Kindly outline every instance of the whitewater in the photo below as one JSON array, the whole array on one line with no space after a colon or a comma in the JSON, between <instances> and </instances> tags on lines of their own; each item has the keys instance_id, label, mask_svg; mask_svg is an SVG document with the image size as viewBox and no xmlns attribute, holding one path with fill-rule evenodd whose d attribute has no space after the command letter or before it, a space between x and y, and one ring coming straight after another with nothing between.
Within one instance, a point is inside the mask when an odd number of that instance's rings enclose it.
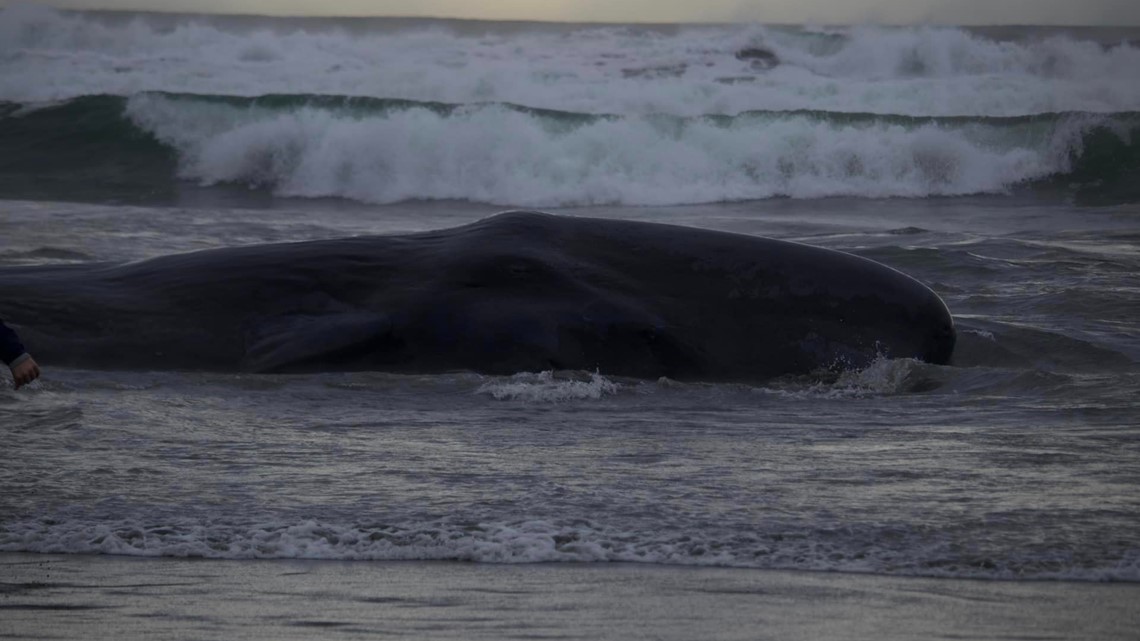
<instances>
[{"instance_id":1,"label":"whitewater","mask_svg":"<svg viewBox=\"0 0 1140 641\"><path fill-rule=\"evenodd\" d=\"M0 51L4 56L0 98L16 102L55 101L95 94L130 95L144 90L227 95L300 94L366 96L452 104L502 102L543 109L592 114L734 115L742 112L811 110L925 116L1007 116L1074 111L1105 113L1140 110L1140 47L1123 37L1088 40L1042 30L1000 40L960 28L821 28L750 25L700 26L588 26L374 19L355 22L264 18L257 20L202 16L180 20L176 16L63 14L31 4L6 8L0 30ZM779 61L775 66L736 54L752 48L766 49Z\"/></svg>"},{"instance_id":2,"label":"whitewater","mask_svg":"<svg viewBox=\"0 0 1140 641\"><path fill-rule=\"evenodd\" d=\"M175 156L166 179L267 189L281 196L343 198L379 204L419 199L452 199L532 207L711 203L772 198L957 196L1065 186L1082 193L1132 192L1140 156L1140 49L1127 40L1098 42L1032 31L1004 41L956 28L851 28L546 26L530 29L514 24L378 21L371 30L297 20L175 19L150 16L99 18L16 5L0 21L0 147L11 156L43 153L67 131L68 146L92 159L131 162L131 172ZM52 155L35 174L72 172ZM0 174L20 174L27 162L9 162Z\"/></svg>"}]
</instances>

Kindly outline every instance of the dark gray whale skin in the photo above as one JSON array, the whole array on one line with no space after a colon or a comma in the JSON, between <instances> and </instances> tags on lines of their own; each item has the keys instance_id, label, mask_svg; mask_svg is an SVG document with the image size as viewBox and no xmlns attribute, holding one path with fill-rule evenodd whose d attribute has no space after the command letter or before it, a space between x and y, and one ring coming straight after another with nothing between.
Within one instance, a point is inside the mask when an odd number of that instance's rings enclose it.
<instances>
[{"instance_id":1,"label":"dark gray whale skin","mask_svg":"<svg viewBox=\"0 0 1140 641\"><path fill-rule=\"evenodd\" d=\"M956 340L952 318L943 301L927 287L894 269L848 254L785 241L660 224L509 211L462 227L420 233L237 247L166 256L132 263L0 268L0 298L6 318L17 324L27 346L43 365L93 368L276 372L368 370L413 373L434 373L463 370L492 374L567 369L633 377L717 381L756 381L819 370L865 366L879 355L948 363Z\"/></svg>"}]
</instances>

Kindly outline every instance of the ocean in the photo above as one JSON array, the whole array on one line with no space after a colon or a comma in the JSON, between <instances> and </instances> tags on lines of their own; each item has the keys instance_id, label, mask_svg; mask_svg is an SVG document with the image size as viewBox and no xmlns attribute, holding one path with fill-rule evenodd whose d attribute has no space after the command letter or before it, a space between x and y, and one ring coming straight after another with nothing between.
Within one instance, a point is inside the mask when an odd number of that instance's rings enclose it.
<instances>
[{"instance_id":1,"label":"ocean","mask_svg":"<svg viewBox=\"0 0 1140 641\"><path fill-rule=\"evenodd\" d=\"M914 587L880 609L953 590L998 591L960 599L1028 608L1026 592L1066 587L1041 616L1087 616L1073 629L1035 629L1032 621L993 616L1007 634L1031 631L1053 638L1130 638L1140 621L1140 281L1140 29L541 24L409 19L317 19L69 12L19 4L0 10L0 282L7 266L131 261L200 249L446 228L512 209L667 223L786 239L858 254L912 275L943 296L956 321L959 342L949 367L884 357L863 370L745 384L626 379L589 371L414 375L371 372L270 375L52 367L28 390L0 390L0 561L5 568L0 632L26 637L48 607L129 638L160 638L104 608L73 612L91 596L75 586L109 560L148 556L111 574L199 576L179 560L204 558L213 572L252 576L322 561L311 589L376 570L394 581L410 566L440 594L468 583L537 602L562 580L583 600L595 591L636 602L623 577L659 583L643 610L656 621L678 612L661 606L685 576L733 583L701 600L746 612L740 594L773 595L772 576L793 583L781 628L829 589L811 582L887 580ZM691 611L676 627L581 628L583 617L541 632L588 638L755 638L749 631ZM472 622L495 611L465 602L463 614L429 633L396 616L387 631L420 638L512 638L538 633L522 623L488 631ZM931 630L855 628L881 638L968 630L967 615ZM282 628L264 638L352 633L351 622ZM428 595L417 596L426 611L456 603ZM50 578L36 575L45 565L71 568Z\"/></svg>"}]
</instances>

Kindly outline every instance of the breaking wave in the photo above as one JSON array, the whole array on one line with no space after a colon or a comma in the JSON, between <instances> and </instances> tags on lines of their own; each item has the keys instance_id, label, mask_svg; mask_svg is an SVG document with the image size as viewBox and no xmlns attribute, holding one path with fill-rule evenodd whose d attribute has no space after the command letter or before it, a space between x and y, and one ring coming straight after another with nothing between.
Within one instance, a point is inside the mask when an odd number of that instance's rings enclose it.
<instances>
[{"instance_id":1,"label":"breaking wave","mask_svg":"<svg viewBox=\"0 0 1140 641\"><path fill-rule=\"evenodd\" d=\"M311 519L238 522L217 519L153 518L147 519L92 520L80 518L10 521L0 526L0 551L230 559L420 560L454 560L487 563L612 562L847 572L984 579L1045 579L1134 582L1140 579L1140 557L1135 549L1119 548L1116 558L1078 552L1079 547L1036 541L1013 553L979 542L963 545L959 533L897 523L850 523L810 528L800 524L772 522L760 531L693 534L665 528L650 532L634 532L582 519L555 520L537 519L474 522L449 518L398 523L337 522Z\"/></svg>"},{"instance_id":2,"label":"breaking wave","mask_svg":"<svg viewBox=\"0 0 1140 641\"><path fill-rule=\"evenodd\" d=\"M54 103L0 103L0 189L10 192L30 183L136 183L142 187L186 181L203 185L240 185L293 197L336 197L370 203L454 199L518 206L663 205L740 201L778 197L917 197L1001 193L1027 186L1134 195L1140 174L1140 113L1052 113L1013 117L923 117L818 111L751 111L732 116L602 115L545 110L504 103L453 104L329 95L270 95L253 98L146 93L129 97L90 96Z\"/></svg>"},{"instance_id":3,"label":"breaking wave","mask_svg":"<svg viewBox=\"0 0 1140 641\"><path fill-rule=\"evenodd\" d=\"M203 94L346 94L459 104L490 101L585 113L698 115L806 109L882 114L1015 116L1033 113L1078 111L1104 113L1140 110L1140 46L1109 34L1074 30L1070 33L1024 28L999 34L953 27L871 27L820 29L745 24L694 26L551 25L433 20L256 18L67 12L20 4L0 10L0 99L19 102L68 99L99 94L127 96L143 91L176 91ZM761 58L737 54L762 51Z\"/></svg>"}]
</instances>

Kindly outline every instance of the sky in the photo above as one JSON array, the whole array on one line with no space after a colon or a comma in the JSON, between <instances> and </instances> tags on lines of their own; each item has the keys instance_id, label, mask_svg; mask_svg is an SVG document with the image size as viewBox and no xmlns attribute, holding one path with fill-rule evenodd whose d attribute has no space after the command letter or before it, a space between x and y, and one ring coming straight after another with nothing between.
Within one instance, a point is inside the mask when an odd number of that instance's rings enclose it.
<instances>
[{"instance_id":1,"label":"sky","mask_svg":"<svg viewBox=\"0 0 1140 641\"><path fill-rule=\"evenodd\" d=\"M236 13L286 15L348 15L427 16L508 20L525 20L626 22L722 22L753 21L775 23L861 24L866 23L910 24L919 23L976 24L1140 25L1140 0L45 0L39 4L86 9L98 8L209 13ZM0 0L0 5L12 3Z\"/></svg>"}]
</instances>

